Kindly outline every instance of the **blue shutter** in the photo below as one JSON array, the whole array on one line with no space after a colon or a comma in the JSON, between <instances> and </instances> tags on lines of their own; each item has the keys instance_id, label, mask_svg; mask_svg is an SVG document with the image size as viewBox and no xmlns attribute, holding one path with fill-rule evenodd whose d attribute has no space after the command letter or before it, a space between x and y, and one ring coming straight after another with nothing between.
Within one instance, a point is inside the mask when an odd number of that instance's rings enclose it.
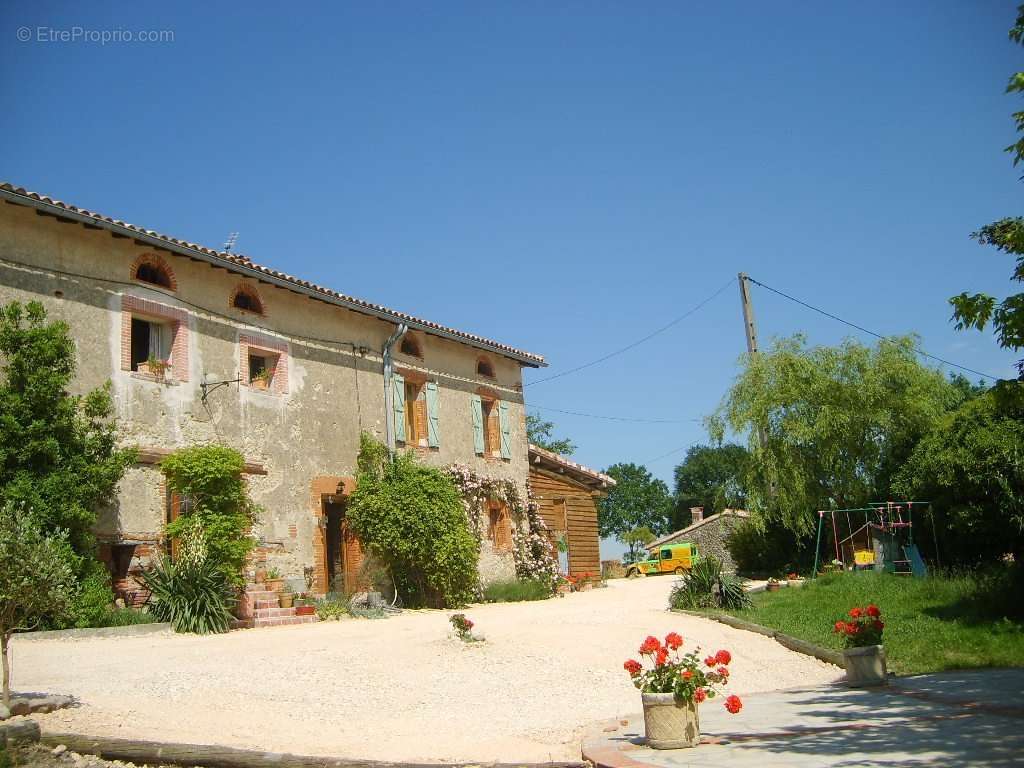
<instances>
[{"instance_id":1,"label":"blue shutter","mask_svg":"<svg viewBox=\"0 0 1024 768\"><path fill-rule=\"evenodd\" d=\"M498 403L499 409L499 420L501 437L500 442L501 457L504 459L510 459L512 454L511 447L510 421L508 413L508 405L504 400Z\"/></svg>"},{"instance_id":2,"label":"blue shutter","mask_svg":"<svg viewBox=\"0 0 1024 768\"><path fill-rule=\"evenodd\" d=\"M438 387L436 381L428 381L426 385L426 394L428 446L434 448L439 447L439 425L438 402Z\"/></svg>"},{"instance_id":3,"label":"blue shutter","mask_svg":"<svg viewBox=\"0 0 1024 768\"><path fill-rule=\"evenodd\" d=\"M482 401L480 395L474 394L472 397L471 409L472 413L472 421L474 432L474 448L476 454L484 454L484 431Z\"/></svg>"},{"instance_id":4,"label":"blue shutter","mask_svg":"<svg viewBox=\"0 0 1024 768\"><path fill-rule=\"evenodd\" d=\"M399 374L395 373L392 376L392 384L394 407L394 422L395 437L396 441L405 442L407 438L406 433L405 410L405 386L404 377Z\"/></svg>"}]
</instances>

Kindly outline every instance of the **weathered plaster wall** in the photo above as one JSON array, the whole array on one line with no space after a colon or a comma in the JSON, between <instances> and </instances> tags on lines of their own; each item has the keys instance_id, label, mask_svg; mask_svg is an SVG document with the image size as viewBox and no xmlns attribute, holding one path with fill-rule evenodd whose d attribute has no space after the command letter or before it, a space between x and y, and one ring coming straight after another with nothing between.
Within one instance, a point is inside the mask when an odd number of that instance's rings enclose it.
<instances>
[{"instance_id":1,"label":"weathered plaster wall","mask_svg":"<svg viewBox=\"0 0 1024 768\"><path fill-rule=\"evenodd\" d=\"M262 464L268 474L248 476L254 498L266 510L257 531L269 548L268 561L292 577L300 577L304 566L313 565L316 519L310 509L311 484L317 476L354 476L360 429L384 435L384 398L380 351L394 325L165 252L158 252L175 273L177 291L133 282L130 267L140 255L155 252L128 239L39 215L27 208L4 204L0 206L0 302L41 300L51 317L67 320L76 339L77 375L73 388L80 393L111 381L122 444L170 449L195 443L222 442L239 449L249 462ZM438 465L463 462L483 474L526 482L528 466L520 367L516 362L491 354L496 379L483 379L475 373L480 351L442 338L420 334L424 359L397 357L399 363L425 372L439 383L440 449L419 452L424 461ZM122 304L126 295L185 312L189 348L187 381L160 384L122 369ZM99 516L98 533L107 537L156 538L165 520L165 500L158 468L137 465L122 480L117 500ZM261 392L239 383L217 388L203 403L200 382L236 379L240 365L239 336L262 335L284 345L288 355L288 391L284 394ZM510 405L513 451L511 461L496 461L474 455L470 397L482 385L498 391ZM243 282L258 291L266 312L263 317L230 307L230 298Z\"/></svg>"}]
</instances>

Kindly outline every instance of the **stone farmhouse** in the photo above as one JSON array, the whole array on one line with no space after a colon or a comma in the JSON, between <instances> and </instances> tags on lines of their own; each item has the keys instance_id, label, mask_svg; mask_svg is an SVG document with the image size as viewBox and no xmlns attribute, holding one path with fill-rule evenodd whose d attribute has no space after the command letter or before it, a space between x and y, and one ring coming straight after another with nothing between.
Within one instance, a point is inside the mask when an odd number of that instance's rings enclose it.
<instances>
[{"instance_id":1,"label":"stone farmhouse","mask_svg":"<svg viewBox=\"0 0 1024 768\"><path fill-rule=\"evenodd\" d=\"M671 544L689 542L697 544L699 552L703 555L713 555L721 561L725 570L735 572L736 567L726 545L729 537L737 525L748 519L750 514L745 510L727 508L718 513L704 517L704 507L691 507L691 525L653 540L645 548L655 557L660 546Z\"/></svg>"},{"instance_id":2,"label":"stone farmhouse","mask_svg":"<svg viewBox=\"0 0 1024 768\"><path fill-rule=\"evenodd\" d=\"M514 480L524 491L530 471L521 369L547 365L539 355L352 297L260 265L240 254L211 250L6 184L0 186L0 303L40 301L51 318L68 321L77 346L77 391L85 391L111 381L122 444L138 448L138 462L121 481L116 500L102 512L96 531L103 556L122 590L131 590L132 576L163 546L163 524L187 510L188 501L167 494L158 464L171 451L185 445L221 442L244 454L250 491L265 511L256 531L262 558L295 584L309 578L314 592L354 588L363 552L345 522L346 497L353 491L360 432L364 429L434 465L464 464L483 476ZM514 576L509 514L492 508L480 559L482 581ZM577 473L580 497L605 481ZM572 545L589 563L597 545L595 525L593 542Z\"/></svg>"}]
</instances>

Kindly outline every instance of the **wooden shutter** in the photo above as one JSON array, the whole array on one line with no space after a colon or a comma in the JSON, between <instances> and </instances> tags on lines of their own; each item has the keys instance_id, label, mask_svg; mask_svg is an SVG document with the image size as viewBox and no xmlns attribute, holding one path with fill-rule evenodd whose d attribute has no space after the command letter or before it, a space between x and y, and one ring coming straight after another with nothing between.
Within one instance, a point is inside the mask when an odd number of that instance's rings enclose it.
<instances>
[{"instance_id":1,"label":"wooden shutter","mask_svg":"<svg viewBox=\"0 0 1024 768\"><path fill-rule=\"evenodd\" d=\"M407 438L406 433L405 410L405 381L403 376L396 373L392 373L392 381L395 440L405 442Z\"/></svg>"},{"instance_id":2,"label":"wooden shutter","mask_svg":"<svg viewBox=\"0 0 1024 768\"><path fill-rule=\"evenodd\" d=\"M439 424L438 401L438 389L436 381L428 381L426 385L427 429L428 446L434 448L439 447Z\"/></svg>"},{"instance_id":3,"label":"wooden shutter","mask_svg":"<svg viewBox=\"0 0 1024 768\"><path fill-rule=\"evenodd\" d=\"M472 421L474 432L474 448L476 454L484 454L484 430L482 401L480 395L474 394L472 397L471 409L472 413Z\"/></svg>"},{"instance_id":4,"label":"wooden shutter","mask_svg":"<svg viewBox=\"0 0 1024 768\"><path fill-rule=\"evenodd\" d=\"M508 413L508 404L504 401L500 401L498 404L500 431L500 450L502 459L511 459L511 444L510 421Z\"/></svg>"}]
</instances>

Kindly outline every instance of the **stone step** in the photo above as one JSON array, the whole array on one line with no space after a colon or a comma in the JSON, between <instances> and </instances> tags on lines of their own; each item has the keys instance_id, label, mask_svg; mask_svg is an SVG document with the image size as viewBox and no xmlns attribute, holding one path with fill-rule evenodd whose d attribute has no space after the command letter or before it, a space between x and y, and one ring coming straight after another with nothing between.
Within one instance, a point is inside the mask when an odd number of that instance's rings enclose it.
<instances>
[{"instance_id":1,"label":"stone step","mask_svg":"<svg viewBox=\"0 0 1024 768\"><path fill-rule=\"evenodd\" d=\"M262 590L258 591L247 591L245 593L251 600L269 600L278 598L278 593L271 591Z\"/></svg>"},{"instance_id":2,"label":"stone step","mask_svg":"<svg viewBox=\"0 0 1024 768\"><path fill-rule=\"evenodd\" d=\"M253 619L253 626L257 628L298 624L314 623L318 620L315 615L307 616L298 616L293 615L289 616L261 618Z\"/></svg>"},{"instance_id":3,"label":"stone step","mask_svg":"<svg viewBox=\"0 0 1024 768\"><path fill-rule=\"evenodd\" d=\"M259 599L255 601L255 607L258 611L260 609L275 608L280 607L280 600L276 597L273 599Z\"/></svg>"},{"instance_id":4,"label":"stone step","mask_svg":"<svg viewBox=\"0 0 1024 768\"><path fill-rule=\"evenodd\" d=\"M294 607L289 608L275 607L269 607L267 608L257 608L254 614L256 618L267 618L293 616L295 615L295 611Z\"/></svg>"}]
</instances>

